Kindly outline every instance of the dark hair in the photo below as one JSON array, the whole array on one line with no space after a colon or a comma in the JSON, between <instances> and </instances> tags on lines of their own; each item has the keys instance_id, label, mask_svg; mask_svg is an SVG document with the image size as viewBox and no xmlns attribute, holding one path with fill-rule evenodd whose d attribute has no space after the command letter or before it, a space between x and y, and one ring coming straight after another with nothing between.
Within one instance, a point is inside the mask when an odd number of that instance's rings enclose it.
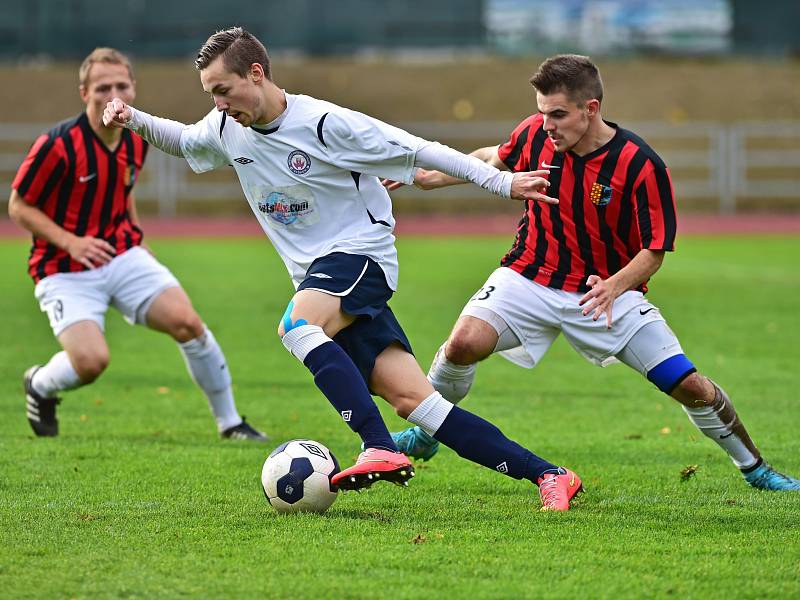
<instances>
[{"instance_id":1,"label":"dark hair","mask_svg":"<svg viewBox=\"0 0 800 600\"><path fill-rule=\"evenodd\" d=\"M262 65L266 78L271 81L271 74L270 61L265 47L257 38L247 31L240 27L234 27L217 32L211 36L200 49L195 63L196 69L201 71L209 66L217 57L222 56L226 69L244 78L250 70L252 64L257 63Z\"/></svg>"},{"instance_id":2,"label":"dark hair","mask_svg":"<svg viewBox=\"0 0 800 600\"><path fill-rule=\"evenodd\" d=\"M530 82L537 91L544 95L562 92L572 101L578 104L582 104L591 99L596 99L602 102L603 96L603 83L597 66L586 56L571 54L564 54L551 57L544 61L530 80Z\"/></svg>"}]
</instances>

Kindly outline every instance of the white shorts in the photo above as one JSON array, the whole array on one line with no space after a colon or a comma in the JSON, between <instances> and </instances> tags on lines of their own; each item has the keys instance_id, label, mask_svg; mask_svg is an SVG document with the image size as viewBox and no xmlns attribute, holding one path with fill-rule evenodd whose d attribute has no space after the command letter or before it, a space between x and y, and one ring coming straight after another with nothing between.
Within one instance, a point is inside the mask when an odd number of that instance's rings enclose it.
<instances>
[{"instance_id":1,"label":"white shorts","mask_svg":"<svg viewBox=\"0 0 800 600\"><path fill-rule=\"evenodd\" d=\"M68 327L77 322L86 320L95 321L103 331L105 314L110 304L118 309L130 324L142 324L152 302L165 289L181 285L172 273L143 248L136 246L114 258L111 262L92 270L70 273L57 273L40 280L35 288L34 293L42 311L47 313L53 333L57 337Z\"/></svg>"},{"instance_id":2,"label":"white shorts","mask_svg":"<svg viewBox=\"0 0 800 600\"><path fill-rule=\"evenodd\" d=\"M520 341L520 346L498 351L500 355L514 363L532 369L541 359L561 332L575 349L590 362L603 367L618 361L615 357L641 328L649 323L660 322L668 329L657 307L648 302L640 291L628 291L616 299L612 311L613 320L611 329L607 329L605 315L593 322L591 314L584 316L578 302L584 293L559 290L543 286L506 267L500 267L491 274L484 285L467 303L460 315L477 317L493 325L499 334L506 324ZM667 353L677 353L673 345ZM670 330L668 335L674 336Z\"/></svg>"}]
</instances>

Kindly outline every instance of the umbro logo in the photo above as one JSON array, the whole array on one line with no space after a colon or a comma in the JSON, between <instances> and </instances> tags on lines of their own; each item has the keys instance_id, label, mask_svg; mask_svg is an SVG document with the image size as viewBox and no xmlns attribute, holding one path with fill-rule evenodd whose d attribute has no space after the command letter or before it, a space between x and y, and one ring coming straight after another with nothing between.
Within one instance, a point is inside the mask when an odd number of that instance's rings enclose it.
<instances>
[{"instance_id":1,"label":"umbro logo","mask_svg":"<svg viewBox=\"0 0 800 600\"><path fill-rule=\"evenodd\" d=\"M309 276L310 276L322 279L332 279L332 277L324 273L310 273Z\"/></svg>"},{"instance_id":2,"label":"umbro logo","mask_svg":"<svg viewBox=\"0 0 800 600\"><path fill-rule=\"evenodd\" d=\"M508 473L508 466L506 461L501 462L498 466L497 464L496 470L502 473Z\"/></svg>"},{"instance_id":3,"label":"umbro logo","mask_svg":"<svg viewBox=\"0 0 800 600\"><path fill-rule=\"evenodd\" d=\"M327 458L323 451L317 446L313 444L307 443L300 443L301 446L307 450L310 454L315 455L324 459Z\"/></svg>"},{"instance_id":4,"label":"umbro logo","mask_svg":"<svg viewBox=\"0 0 800 600\"><path fill-rule=\"evenodd\" d=\"M345 422L349 422L351 419L352 414L352 410L344 410L346 411L341 411L341 413L342 417Z\"/></svg>"},{"instance_id":5,"label":"umbro logo","mask_svg":"<svg viewBox=\"0 0 800 600\"><path fill-rule=\"evenodd\" d=\"M240 164L244 165L249 164L254 162L255 161L251 159L246 157L239 157L235 159L234 160L234 161Z\"/></svg>"}]
</instances>

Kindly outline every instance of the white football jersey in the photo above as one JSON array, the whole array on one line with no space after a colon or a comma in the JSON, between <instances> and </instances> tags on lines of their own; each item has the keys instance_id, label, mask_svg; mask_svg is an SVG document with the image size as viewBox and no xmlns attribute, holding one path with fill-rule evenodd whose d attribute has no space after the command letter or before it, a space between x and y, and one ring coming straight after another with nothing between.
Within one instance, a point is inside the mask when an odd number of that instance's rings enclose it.
<instances>
[{"instance_id":1,"label":"white football jersey","mask_svg":"<svg viewBox=\"0 0 800 600\"><path fill-rule=\"evenodd\" d=\"M341 252L369 256L381 266L391 289L397 289L398 266L391 201L379 178L386 178L408 184L413 184L415 153L427 141L366 115L306 96L287 94L287 110L274 122L256 129L244 127L214 108L201 122L185 127L180 138L181 149L192 169L199 173L227 165L233 166L252 210L285 263L296 288L305 277L306 271L315 259L334 252Z\"/></svg>"}]
</instances>

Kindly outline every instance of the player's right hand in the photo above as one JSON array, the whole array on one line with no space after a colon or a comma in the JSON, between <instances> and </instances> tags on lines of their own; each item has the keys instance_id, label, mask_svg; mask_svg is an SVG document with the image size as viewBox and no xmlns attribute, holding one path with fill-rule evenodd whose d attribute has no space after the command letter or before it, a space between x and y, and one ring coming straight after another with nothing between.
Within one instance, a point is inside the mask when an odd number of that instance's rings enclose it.
<instances>
[{"instance_id":1,"label":"player's right hand","mask_svg":"<svg viewBox=\"0 0 800 600\"><path fill-rule=\"evenodd\" d=\"M124 127L127 122L132 118L132 112L129 106L120 99L115 97L112 101L108 102L103 113L103 124L108 127Z\"/></svg>"},{"instance_id":2,"label":"player's right hand","mask_svg":"<svg viewBox=\"0 0 800 600\"><path fill-rule=\"evenodd\" d=\"M423 190L429 190L438 188L453 183L463 183L462 181L448 176L438 171L417 168L414 179L414 186ZM387 179L383 179L382 184L388 191L392 191L404 186L404 183Z\"/></svg>"},{"instance_id":3,"label":"player's right hand","mask_svg":"<svg viewBox=\"0 0 800 600\"><path fill-rule=\"evenodd\" d=\"M86 236L83 237L75 236L68 244L66 248L72 259L91 269L101 266L110 262L116 254L115 248L110 244L102 239Z\"/></svg>"},{"instance_id":4,"label":"player's right hand","mask_svg":"<svg viewBox=\"0 0 800 600\"><path fill-rule=\"evenodd\" d=\"M538 171L514 173L511 188L511 198L519 200L526 200L530 199L550 204L559 204L559 199L550 197L545 194L550 184L544 176L549 175L549 170L538 170Z\"/></svg>"}]
</instances>

